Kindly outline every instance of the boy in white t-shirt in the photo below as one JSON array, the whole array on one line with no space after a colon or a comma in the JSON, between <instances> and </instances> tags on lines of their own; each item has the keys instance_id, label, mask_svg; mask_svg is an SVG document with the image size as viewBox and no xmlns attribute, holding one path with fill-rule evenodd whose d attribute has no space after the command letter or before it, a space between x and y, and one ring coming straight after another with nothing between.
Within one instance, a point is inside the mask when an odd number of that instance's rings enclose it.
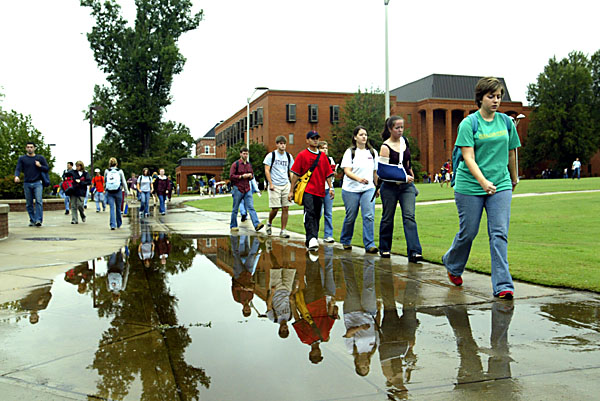
<instances>
[{"instance_id":1,"label":"boy in white t-shirt","mask_svg":"<svg viewBox=\"0 0 600 401\"><path fill-rule=\"evenodd\" d=\"M287 141L285 137L280 135L276 139L277 149L267 154L263 162L265 166L265 174L268 185L269 205L271 209L268 220L266 231L268 235L272 235L272 222L277 215L279 209L282 208L280 237L289 238L289 235L286 230L289 206L291 203L288 199L288 195L290 191L290 169L293 163L293 158L286 150Z\"/></svg>"}]
</instances>

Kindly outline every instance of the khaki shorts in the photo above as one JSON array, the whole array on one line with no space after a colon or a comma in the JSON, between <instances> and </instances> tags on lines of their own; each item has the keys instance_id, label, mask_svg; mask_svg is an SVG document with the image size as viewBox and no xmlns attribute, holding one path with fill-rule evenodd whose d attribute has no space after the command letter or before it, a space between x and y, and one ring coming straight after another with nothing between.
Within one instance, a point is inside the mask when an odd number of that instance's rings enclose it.
<instances>
[{"instance_id":1,"label":"khaki shorts","mask_svg":"<svg viewBox=\"0 0 600 401\"><path fill-rule=\"evenodd\" d=\"M281 186L274 185L274 190L268 190L269 200L269 208L276 208L287 207L292 203L288 199L290 188L290 183L285 184L287 185Z\"/></svg>"},{"instance_id":2,"label":"khaki shorts","mask_svg":"<svg viewBox=\"0 0 600 401\"><path fill-rule=\"evenodd\" d=\"M291 293L293 289L294 280L296 269L278 268L270 270L270 286L271 288L275 287L273 292L281 290L285 290Z\"/></svg>"}]
</instances>

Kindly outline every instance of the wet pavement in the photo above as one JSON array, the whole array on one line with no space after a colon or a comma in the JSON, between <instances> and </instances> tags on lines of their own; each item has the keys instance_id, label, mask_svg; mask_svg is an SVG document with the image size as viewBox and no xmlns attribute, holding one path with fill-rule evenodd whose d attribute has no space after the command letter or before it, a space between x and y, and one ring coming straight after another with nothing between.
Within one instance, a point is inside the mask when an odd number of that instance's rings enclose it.
<instances>
[{"instance_id":1,"label":"wet pavement","mask_svg":"<svg viewBox=\"0 0 600 401\"><path fill-rule=\"evenodd\" d=\"M300 235L288 240L256 234L246 222L235 236L228 233L228 215L178 207L164 216L128 220L127 236L102 255L74 264L32 268L25 263L17 270L0 261L0 268L21 280L17 290L0 287L0 399L81 400L380 400L397 399L454 400L509 399L597 399L600 385L600 295L517 283L515 301L493 300L489 276L466 272L464 287L456 288L447 281L443 267L431 264L412 264L399 255L386 259L364 254L363 250L344 251L338 246L321 246L318 255L307 255ZM0 242L0 254L7 251Z\"/></svg>"}]
</instances>

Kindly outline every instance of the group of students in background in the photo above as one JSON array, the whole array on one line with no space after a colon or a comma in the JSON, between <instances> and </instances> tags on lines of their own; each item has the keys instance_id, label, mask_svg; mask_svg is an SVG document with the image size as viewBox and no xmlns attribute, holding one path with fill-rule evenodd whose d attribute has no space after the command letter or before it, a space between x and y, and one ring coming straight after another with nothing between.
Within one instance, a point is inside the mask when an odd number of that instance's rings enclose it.
<instances>
[{"instance_id":1,"label":"group of students in background","mask_svg":"<svg viewBox=\"0 0 600 401\"><path fill-rule=\"evenodd\" d=\"M512 193L518 182L515 150L520 144L515 125L508 116L497 112L505 90L498 78L486 77L478 81L475 90L475 100L479 110L463 120L459 126L455 149L459 157L455 167L455 200L459 217L459 230L443 260L450 281L457 286L463 285L462 276L469 256L472 243L478 232L483 210L486 210L490 243L493 295L503 299L513 299L514 285L509 271L507 255L508 231ZM416 197L419 191L415 188L409 145L404 135L404 119L398 115L386 119L382 135L383 143L378 153L369 143L367 130L361 126L354 128L351 146L345 151L340 166L344 171L342 194L346 213L340 238L343 249L350 251L355 222L360 208L362 220L363 243L366 253L378 253L383 258L390 258L391 254L396 208L400 203L408 260L415 263L423 259L415 215ZM306 136L307 147L294 158L285 151L286 139L282 135L276 138L277 148L266 156L263 162L268 186L270 212L266 231L269 236L272 232L272 223L278 212L282 208L280 236L287 237L286 227L289 206L294 198L296 185L307 172L312 172L303 194L305 244L308 252L318 250L319 225L321 216L325 215L325 231L324 242L334 243L331 216L332 202L335 196L333 184L335 162L327 156L327 143L321 141L317 131L309 131ZM231 231L237 231L237 217L239 205L243 202L250 215L256 232L265 226L259 221L254 209L250 183L254 177L252 166L248 160L248 148L242 148L239 159L231 165L230 173L233 189L233 206L230 225ZM402 179L382 179L377 175L381 163L402 168L405 172ZM379 195L382 203L382 215L379 227L379 247L375 246L374 235L375 198ZM445 176L449 176L450 166L449 161Z\"/></svg>"}]
</instances>

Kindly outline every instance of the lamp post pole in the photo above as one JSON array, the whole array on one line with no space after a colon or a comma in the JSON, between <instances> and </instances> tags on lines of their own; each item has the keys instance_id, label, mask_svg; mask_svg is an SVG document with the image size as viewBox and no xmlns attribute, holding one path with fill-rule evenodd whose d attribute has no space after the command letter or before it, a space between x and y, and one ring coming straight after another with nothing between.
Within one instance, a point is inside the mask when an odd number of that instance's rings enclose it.
<instances>
[{"instance_id":1,"label":"lamp post pole","mask_svg":"<svg viewBox=\"0 0 600 401\"><path fill-rule=\"evenodd\" d=\"M89 109L90 129L90 171L92 172L94 171L93 150L93 112L95 111L99 111L105 109L101 106L99 106L91 105Z\"/></svg>"},{"instance_id":2,"label":"lamp post pole","mask_svg":"<svg viewBox=\"0 0 600 401\"><path fill-rule=\"evenodd\" d=\"M388 5L390 0L384 0L385 10L385 115L386 121L390 116L390 104L389 83L389 71L388 48Z\"/></svg>"},{"instance_id":3,"label":"lamp post pole","mask_svg":"<svg viewBox=\"0 0 600 401\"><path fill-rule=\"evenodd\" d=\"M255 93L259 90L267 90L270 88L264 87L255 87L254 91L252 93L247 99L247 109L246 130L246 143L248 150L250 147L250 123L249 119L250 115L250 104L251 100ZM248 158L249 162L250 158Z\"/></svg>"}]
</instances>

